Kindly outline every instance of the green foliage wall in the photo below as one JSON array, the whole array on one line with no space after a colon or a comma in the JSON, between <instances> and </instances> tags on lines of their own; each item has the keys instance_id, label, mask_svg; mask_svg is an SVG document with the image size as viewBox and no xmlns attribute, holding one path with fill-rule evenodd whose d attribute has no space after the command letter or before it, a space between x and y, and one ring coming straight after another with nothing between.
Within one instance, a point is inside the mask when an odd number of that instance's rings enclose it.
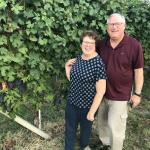
<instances>
[{"instance_id":1,"label":"green foliage wall","mask_svg":"<svg viewBox=\"0 0 150 150\"><path fill-rule=\"evenodd\" d=\"M21 80L26 84L27 88L26 92L22 93L16 88L12 90L0 91L5 92L7 96L4 103L8 105L16 112L20 105L28 103L35 106L36 108L41 106L45 101L51 101L58 92L58 90L65 93L66 83L64 65L68 58L75 57L77 53L80 53L80 47L79 38L83 31L87 29L94 29L99 33L101 37L104 37L106 33L106 20L107 16L114 12L121 12L127 19L127 32L141 41L145 51L145 55L146 65L150 64L150 21L150 5L146 2L141 2L138 0L124 0L120 1L116 0L105 0L101 1L93 0L1 0L0 3L0 82L9 81L7 82L12 82L17 79Z\"/></svg>"}]
</instances>

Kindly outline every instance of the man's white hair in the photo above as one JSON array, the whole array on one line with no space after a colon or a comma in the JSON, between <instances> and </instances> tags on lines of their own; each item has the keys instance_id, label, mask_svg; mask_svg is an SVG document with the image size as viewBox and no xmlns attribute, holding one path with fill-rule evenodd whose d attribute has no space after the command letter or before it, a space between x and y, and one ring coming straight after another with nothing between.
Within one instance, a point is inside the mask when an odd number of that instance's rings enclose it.
<instances>
[{"instance_id":1,"label":"man's white hair","mask_svg":"<svg viewBox=\"0 0 150 150\"><path fill-rule=\"evenodd\" d=\"M124 16L118 13L114 13L110 15L107 20L107 25L109 22L110 18L114 16L119 17L122 21L122 23L126 23L125 18Z\"/></svg>"}]
</instances>

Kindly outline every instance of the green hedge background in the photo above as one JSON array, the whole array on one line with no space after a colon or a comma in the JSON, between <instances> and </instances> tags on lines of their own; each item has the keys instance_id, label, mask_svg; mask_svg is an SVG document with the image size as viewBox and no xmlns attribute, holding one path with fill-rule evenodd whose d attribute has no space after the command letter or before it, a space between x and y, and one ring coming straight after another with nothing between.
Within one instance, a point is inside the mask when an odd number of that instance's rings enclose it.
<instances>
[{"instance_id":1,"label":"green hedge background","mask_svg":"<svg viewBox=\"0 0 150 150\"><path fill-rule=\"evenodd\" d=\"M132 0L105 0L101 1L93 0L1 0L0 3L0 82L6 81L10 83L17 79L22 80L26 85L28 89L24 92L20 92L16 87L12 90L9 89L5 91L1 90L1 93L6 93L7 95L3 103L1 103L1 107L4 109L9 106L12 112L16 113L22 105L30 104L37 108L41 107L46 101L51 101L57 97L63 98L66 92L67 86L67 81L65 75L64 65L67 59L70 58L75 57L77 53L80 53L80 47L79 38L83 31L87 29L93 29L97 31L102 39L106 34L106 20L109 15L114 12L122 13L126 18L127 25L126 32L136 38L141 42L145 52L145 67L149 69L150 63L150 9L150 5L148 1Z\"/></svg>"}]
</instances>

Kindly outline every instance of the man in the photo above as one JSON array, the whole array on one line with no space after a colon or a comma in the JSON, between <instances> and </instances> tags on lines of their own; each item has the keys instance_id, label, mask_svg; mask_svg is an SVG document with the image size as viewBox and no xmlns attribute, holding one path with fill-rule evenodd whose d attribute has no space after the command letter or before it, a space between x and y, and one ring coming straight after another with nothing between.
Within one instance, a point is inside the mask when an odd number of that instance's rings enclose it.
<instances>
[{"instance_id":1,"label":"man","mask_svg":"<svg viewBox=\"0 0 150 150\"><path fill-rule=\"evenodd\" d=\"M126 123L127 117L127 105L128 101L132 102L132 108L138 106L141 100L141 92L143 84L143 68L144 64L143 55L143 51L141 46L139 42L135 39L125 34L125 27L126 25L124 16L117 13L114 13L108 18L107 23L107 31L109 36L107 39L100 41L100 48L98 52L101 56L106 66L107 79L105 96L103 101L99 108L98 115L98 125L99 137L104 145L110 145L111 150L123 150L123 142L125 138ZM132 89L133 82L135 87Z\"/></svg>"}]
</instances>

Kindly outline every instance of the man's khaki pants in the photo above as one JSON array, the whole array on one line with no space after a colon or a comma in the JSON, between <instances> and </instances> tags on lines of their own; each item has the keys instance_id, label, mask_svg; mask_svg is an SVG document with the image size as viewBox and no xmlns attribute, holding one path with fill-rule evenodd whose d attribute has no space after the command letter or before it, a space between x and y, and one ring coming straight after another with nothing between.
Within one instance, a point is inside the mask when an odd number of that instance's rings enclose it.
<instances>
[{"instance_id":1,"label":"man's khaki pants","mask_svg":"<svg viewBox=\"0 0 150 150\"><path fill-rule=\"evenodd\" d=\"M126 123L127 117L127 101L115 101L109 100L105 98L104 98L99 108L98 113L98 131L100 140L106 145L110 145L111 146L111 150L122 150L123 146L123 142L125 138Z\"/></svg>"}]
</instances>

